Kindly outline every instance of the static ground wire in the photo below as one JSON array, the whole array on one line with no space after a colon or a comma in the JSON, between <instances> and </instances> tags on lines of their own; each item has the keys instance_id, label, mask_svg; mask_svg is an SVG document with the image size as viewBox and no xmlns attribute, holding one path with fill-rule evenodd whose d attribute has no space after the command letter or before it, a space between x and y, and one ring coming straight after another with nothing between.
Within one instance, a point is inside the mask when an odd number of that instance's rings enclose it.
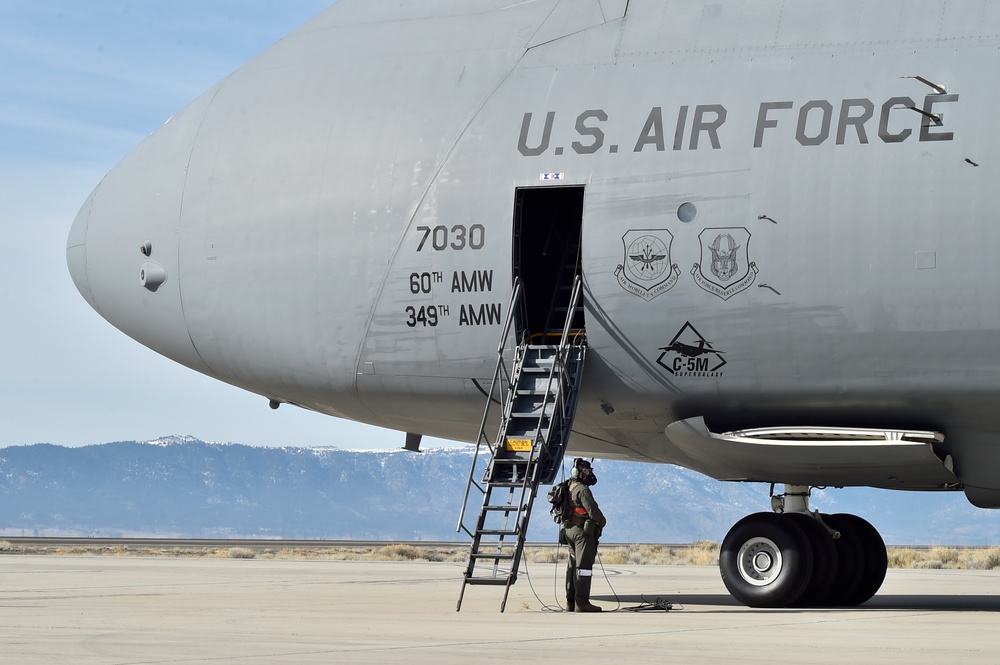
<instances>
[{"instance_id":1,"label":"static ground wire","mask_svg":"<svg viewBox=\"0 0 1000 665\"><path fill-rule=\"evenodd\" d=\"M599 547L597 553L597 561L605 580L615 599L617 607L609 612L623 611L632 612L667 611L684 609L682 605L673 603L663 597L657 597L651 601L647 599L645 595L640 596L642 604L631 607L623 607L620 598L610 581L607 571L604 566ZM533 595L540 605L543 612L567 612L568 608L562 606L559 599L564 591L560 586L560 569L559 562L563 544L558 542L556 551L553 581L553 594L556 601L554 606L546 603L541 599L532 582L528 567L527 557L523 557L524 572ZM565 480L565 466L562 466L562 481Z\"/></svg>"},{"instance_id":2,"label":"static ground wire","mask_svg":"<svg viewBox=\"0 0 1000 665\"><path fill-rule=\"evenodd\" d=\"M616 608L612 610L604 610L610 612L626 612L641 613L659 611L669 611L684 610L683 605L673 602L662 596L658 596L650 600L644 594L640 596L642 602L638 605L627 607L622 606L621 600L613 586L598 552L598 563L609 588L614 596L617 604ZM527 563L527 558L524 562L524 572L533 595L540 605L543 612L568 612L567 608L563 607L559 601L561 591L559 583L559 555L562 549L561 542L557 547L555 561L556 565L553 580L553 593L556 600L556 605L550 605L541 599L532 582Z\"/></svg>"},{"instance_id":3,"label":"static ground wire","mask_svg":"<svg viewBox=\"0 0 1000 665\"><path fill-rule=\"evenodd\" d=\"M553 577L553 592L556 602L555 606L546 604L540 597L534 587L528 569L527 558L524 559L524 571L532 593L541 606L541 611L552 612L568 612L567 608L562 606L559 601L560 593L564 593L564 589L560 590L559 578L560 572L559 560L563 545L558 542L556 551L554 572ZM608 586L615 598L617 606L614 610L606 610L609 611L617 611L623 609L621 605L621 601L611 583L603 564L600 560L600 554L598 550L598 562Z\"/></svg>"}]
</instances>

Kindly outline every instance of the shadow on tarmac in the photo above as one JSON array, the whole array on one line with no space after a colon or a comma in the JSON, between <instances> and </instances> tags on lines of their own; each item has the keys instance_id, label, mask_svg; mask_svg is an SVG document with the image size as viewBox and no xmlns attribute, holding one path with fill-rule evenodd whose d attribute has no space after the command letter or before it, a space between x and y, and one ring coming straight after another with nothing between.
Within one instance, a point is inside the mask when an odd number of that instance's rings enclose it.
<instances>
[{"instance_id":1,"label":"shadow on tarmac","mask_svg":"<svg viewBox=\"0 0 1000 665\"><path fill-rule=\"evenodd\" d=\"M858 609L889 610L908 610L912 609L931 610L964 611L1000 611L1000 596L983 594L979 595L877 595Z\"/></svg>"},{"instance_id":2,"label":"shadow on tarmac","mask_svg":"<svg viewBox=\"0 0 1000 665\"><path fill-rule=\"evenodd\" d=\"M611 594L593 595L592 599L596 602L607 603L619 602L624 606L655 602L659 597L672 603L690 608L699 606L706 607L743 607L748 611L785 612L858 611L895 611L918 610L937 611L1000 612L1000 595L877 595L861 606L855 607L814 607L761 609L745 607L728 594L688 594L666 593L645 593L640 595L626 594L615 596Z\"/></svg>"}]
</instances>

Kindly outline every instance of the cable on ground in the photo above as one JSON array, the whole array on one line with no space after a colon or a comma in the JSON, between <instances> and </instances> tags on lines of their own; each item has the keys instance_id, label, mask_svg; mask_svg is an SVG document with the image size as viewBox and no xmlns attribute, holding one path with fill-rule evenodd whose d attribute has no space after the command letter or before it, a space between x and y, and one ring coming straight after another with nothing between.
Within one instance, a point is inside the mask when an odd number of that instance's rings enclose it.
<instances>
[{"instance_id":1,"label":"cable on ground","mask_svg":"<svg viewBox=\"0 0 1000 665\"><path fill-rule=\"evenodd\" d=\"M663 597L657 597L650 601L643 594L641 598L643 602L639 605L630 607L622 607L620 611L635 612L665 611L680 610L684 609L682 605L674 603Z\"/></svg>"}]
</instances>

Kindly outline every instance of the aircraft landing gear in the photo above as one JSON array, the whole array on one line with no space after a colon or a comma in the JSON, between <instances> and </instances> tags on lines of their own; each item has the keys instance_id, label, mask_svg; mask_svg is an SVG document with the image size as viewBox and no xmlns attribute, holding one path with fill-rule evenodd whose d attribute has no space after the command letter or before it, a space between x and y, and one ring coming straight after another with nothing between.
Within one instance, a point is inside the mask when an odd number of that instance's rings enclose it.
<instances>
[{"instance_id":1,"label":"aircraft landing gear","mask_svg":"<svg viewBox=\"0 0 1000 665\"><path fill-rule=\"evenodd\" d=\"M875 594L883 582L887 566L887 556L884 543L875 528L862 518L850 514L821 515L808 511L808 488L791 488L775 505L776 510L788 512L752 514L737 522L724 539L720 554L720 571L726 587L737 600L751 607L855 606L864 603Z\"/></svg>"}]
</instances>

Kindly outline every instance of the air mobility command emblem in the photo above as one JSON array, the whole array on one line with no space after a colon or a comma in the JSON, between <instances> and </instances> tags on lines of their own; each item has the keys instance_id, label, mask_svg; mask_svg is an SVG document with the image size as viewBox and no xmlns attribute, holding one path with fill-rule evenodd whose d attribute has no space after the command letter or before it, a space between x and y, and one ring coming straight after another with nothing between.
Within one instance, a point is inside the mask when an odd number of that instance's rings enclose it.
<instances>
[{"instance_id":1,"label":"air mobility command emblem","mask_svg":"<svg viewBox=\"0 0 1000 665\"><path fill-rule=\"evenodd\" d=\"M677 264L671 263L670 251L674 236L669 231L662 229L629 230L622 238L624 252L623 263L618 266L615 274L619 284L623 289L648 301L674 287L681 272Z\"/></svg>"},{"instance_id":2,"label":"air mobility command emblem","mask_svg":"<svg viewBox=\"0 0 1000 665\"><path fill-rule=\"evenodd\" d=\"M748 247L751 234L744 228L707 228L699 234L701 249L701 262L694 264L691 273L697 285L704 290L725 300L750 287L755 280L758 269L756 264L749 261Z\"/></svg>"}]
</instances>

